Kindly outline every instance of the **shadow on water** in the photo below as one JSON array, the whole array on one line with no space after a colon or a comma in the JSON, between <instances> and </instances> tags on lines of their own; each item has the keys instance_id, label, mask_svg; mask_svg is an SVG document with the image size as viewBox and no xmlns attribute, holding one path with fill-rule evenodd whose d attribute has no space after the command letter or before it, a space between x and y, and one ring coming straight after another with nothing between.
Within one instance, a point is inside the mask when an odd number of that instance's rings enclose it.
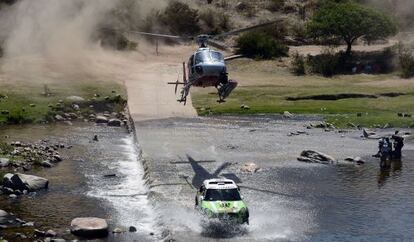
<instances>
[{"instance_id":1,"label":"shadow on water","mask_svg":"<svg viewBox=\"0 0 414 242\"><path fill-rule=\"evenodd\" d=\"M390 177L397 177L401 176L402 169L403 165L403 162L400 160L394 160L392 161L391 162L391 167L387 168L380 168L378 176L378 186L379 188L385 185L385 184Z\"/></svg>"},{"instance_id":2,"label":"shadow on water","mask_svg":"<svg viewBox=\"0 0 414 242\"><path fill-rule=\"evenodd\" d=\"M231 165L231 163L227 162L221 164L212 174L199 164L201 162L195 160L189 155L187 153L187 158L194 172L194 178L193 176L192 183L193 187L197 188L201 186L204 180L208 179L217 178L218 178L221 172L225 169ZM233 179L236 183L240 183L241 181L235 174L231 173L229 174L224 174L220 175L223 176L227 178L232 177L229 179Z\"/></svg>"}]
</instances>

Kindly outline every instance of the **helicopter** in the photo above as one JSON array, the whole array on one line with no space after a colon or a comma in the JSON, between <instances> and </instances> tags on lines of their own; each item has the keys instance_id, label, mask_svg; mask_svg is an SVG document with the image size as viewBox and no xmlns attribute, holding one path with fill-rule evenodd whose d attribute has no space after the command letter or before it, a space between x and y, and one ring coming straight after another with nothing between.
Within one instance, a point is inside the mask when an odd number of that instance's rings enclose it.
<instances>
[{"instance_id":1,"label":"helicopter","mask_svg":"<svg viewBox=\"0 0 414 242\"><path fill-rule=\"evenodd\" d=\"M209 48L209 45L223 50L227 48L213 40L224 38L231 35L236 35L240 33L270 25L280 21L281 20L276 20L224 33L216 35L202 34L195 36L180 36L165 34L136 31L127 31L125 32L154 38L167 38L188 41L196 41L199 47L191 56L188 60L187 64L183 61L183 80L181 81L169 82L166 84L175 85L175 92L177 95L178 85L183 85L180 93L180 97L177 101L186 105L187 97L189 95L191 87L208 87L212 86L216 88L218 93L218 98L217 102L222 103L238 85L236 81L229 79L225 62L226 59L221 52Z\"/></svg>"}]
</instances>

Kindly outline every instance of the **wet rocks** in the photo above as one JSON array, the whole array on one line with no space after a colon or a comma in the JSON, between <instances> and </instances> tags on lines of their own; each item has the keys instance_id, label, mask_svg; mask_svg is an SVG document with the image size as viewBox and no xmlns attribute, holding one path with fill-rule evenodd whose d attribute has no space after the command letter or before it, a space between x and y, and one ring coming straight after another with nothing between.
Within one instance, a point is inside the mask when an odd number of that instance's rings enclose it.
<instances>
[{"instance_id":1,"label":"wet rocks","mask_svg":"<svg viewBox=\"0 0 414 242\"><path fill-rule=\"evenodd\" d=\"M108 122L108 126L120 127L122 125L122 121L118 119L110 119Z\"/></svg>"},{"instance_id":2,"label":"wet rocks","mask_svg":"<svg viewBox=\"0 0 414 242\"><path fill-rule=\"evenodd\" d=\"M311 129L312 128L316 128L329 129L336 129L336 128L333 124L326 122L318 122L320 123L316 123L310 124Z\"/></svg>"},{"instance_id":3,"label":"wet rocks","mask_svg":"<svg viewBox=\"0 0 414 242\"><path fill-rule=\"evenodd\" d=\"M17 173L18 174L13 174L7 173L3 178L3 185L4 187L23 192L24 190L32 192L35 191L48 188L49 181L46 179L41 177L30 175L21 174Z\"/></svg>"},{"instance_id":4,"label":"wet rocks","mask_svg":"<svg viewBox=\"0 0 414 242\"><path fill-rule=\"evenodd\" d=\"M10 164L10 160L7 158L0 158L0 168L4 167L8 167Z\"/></svg>"},{"instance_id":5,"label":"wet rocks","mask_svg":"<svg viewBox=\"0 0 414 242\"><path fill-rule=\"evenodd\" d=\"M100 116L96 116L95 121L97 124L101 124L108 123L108 121L107 117L99 115Z\"/></svg>"},{"instance_id":6,"label":"wet rocks","mask_svg":"<svg viewBox=\"0 0 414 242\"><path fill-rule=\"evenodd\" d=\"M45 237L46 236L46 232L44 231L40 231L42 230L35 229L34 231L34 235L37 237Z\"/></svg>"},{"instance_id":7,"label":"wet rocks","mask_svg":"<svg viewBox=\"0 0 414 242\"><path fill-rule=\"evenodd\" d=\"M305 131L301 131L299 130L295 132L291 132L286 135L288 136L292 136L305 135L309 135L309 133Z\"/></svg>"},{"instance_id":8,"label":"wet rocks","mask_svg":"<svg viewBox=\"0 0 414 242\"><path fill-rule=\"evenodd\" d=\"M65 121L65 118L63 116L59 115L55 115L54 117L56 121Z\"/></svg>"},{"instance_id":9,"label":"wet rocks","mask_svg":"<svg viewBox=\"0 0 414 242\"><path fill-rule=\"evenodd\" d=\"M365 161L360 157L347 157L345 160L345 161L354 163L358 165L366 164L365 163Z\"/></svg>"},{"instance_id":10,"label":"wet rocks","mask_svg":"<svg viewBox=\"0 0 414 242\"><path fill-rule=\"evenodd\" d=\"M47 230L45 233L45 237L56 237L57 235L57 233L55 231L51 230Z\"/></svg>"},{"instance_id":11,"label":"wet rocks","mask_svg":"<svg viewBox=\"0 0 414 242\"><path fill-rule=\"evenodd\" d=\"M4 149L0 151L0 155L6 156L9 161L9 165L4 159L0 161L0 168L2 168L2 165L15 168L17 171L22 170L30 170L34 166L51 167L50 163L55 163L59 162L63 160L58 151L60 149L66 148L64 144L49 144L48 141L43 141L43 140L38 143L23 143L19 141L12 142L9 144L3 144Z\"/></svg>"},{"instance_id":12,"label":"wet rocks","mask_svg":"<svg viewBox=\"0 0 414 242\"><path fill-rule=\"evenodd\" d=\"M295 116L293 114L288 111L284 111L283 116L285 118L292 118Z\"/></svg>"},{"instance_id":13,"label":"wet rocks","mask_svg":"<svg viewBox=\"0 0 414 242\"><path fill-rule=\"evenodd\" d=\"M255 173L261 169L254 163L252 162L249 163L247 163L243 165L240 169L242 172L251 173Z\"/></svg>"},{"instance_id":14,"label":"wet rocks","mask_svg":"<svg viewBox=\"0 0 414 242\"><path fill-rule=\"evenodd\" d=\"M47 168L51 168L52 166L52 164L48 161L42 161L40 164L40 166Z\"/></svg>"},{"instance_id":15,"label":"wet rocks","mask_svg":"<svg viewBox=\"0 0 414 242\"><path fill-rule=\"evenodd\" d=\"M297 159L299 161L311 163L329 164L333 164L337 163L337 160L331 156L328 155L321 152L310 150L304 150Z\"/></svg>"},{"instance_id":16,"label":"wet rocks","mask_svg":"<svg viewBox=\"0 0 414 242\"><path fill-rule=\"evenodd\" d=\"M137 232L137 231L136 227L132 226L129 227L129 232Z\"/></svg>"},{"instance_id":17,"label":"wet rocks","mask_svg":"<svg viewBox=\"0 0 414 242\"><path fill-rule=\"evenodd\" d=\"M122 233L126 232L125 229L120 228L116 228L111 232L114 233Z\"/></svg>"},{"instance_id":18,"label":"wet rocks","mask_svg":"<svg viewBox=\"0 0 414 242\"><path fill-rule=\"evenodd\" d=\"M5 224L8 220L9 215L6 211L2 210L0 210L0 224Z\"/></svg>"},{"instance_id":19,"label":"wet rocks","mask_svg":"<svg viewBox=\"0 0 414 242\"><path fill-rule=\"evenodd\" d=\"M82 218L76 218L72 220L71 225L71 233L77 236L83 237L94 238L104 237L107 236L108 232L108 225L105 219L90 217L86 217Z\"/></svg>"}]
</instances>

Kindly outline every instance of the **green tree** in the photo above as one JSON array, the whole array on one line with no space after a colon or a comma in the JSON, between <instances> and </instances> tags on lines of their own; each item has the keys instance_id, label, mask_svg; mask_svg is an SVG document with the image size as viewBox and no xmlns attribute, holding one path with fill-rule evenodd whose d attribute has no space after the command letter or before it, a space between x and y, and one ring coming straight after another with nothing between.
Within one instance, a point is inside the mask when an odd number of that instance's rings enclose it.
<instances>
[{"instance_id":1,"label":"green tree","mask_svg":"<svg viewBox=\"0 0 414 242\"><path fill-rule=\"evenodd\" d=\"M347 45L346 53L350 55L352 46L358 38L362 38L368 41L383 39L396 34L397 30L396 24L386 15L363 5L349 1L338 2L330 1L326 1L315 13L311 20L307 25L307 32L310 37L324 39L341 38Z\"/></svg>"}]
</instances>

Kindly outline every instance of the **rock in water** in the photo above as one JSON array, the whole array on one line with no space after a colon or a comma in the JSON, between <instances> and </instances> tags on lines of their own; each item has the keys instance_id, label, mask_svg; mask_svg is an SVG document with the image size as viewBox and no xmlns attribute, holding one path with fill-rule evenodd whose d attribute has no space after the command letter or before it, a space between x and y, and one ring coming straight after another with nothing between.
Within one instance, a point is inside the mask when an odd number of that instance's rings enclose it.
<instances>
[{"instance_id":1,"label":"rock in water","mask_svg":"<svg viewBox=\"0 0 414 242\"><path fill-rule=\"evenodd\" d=\"M283 114L284 117L287 118L292 118L294 115L288 111L285 111Z\"/></svg>"},{"instance_id":2,"label":"rock in water","mask_svg":"<svg viewBox=\"0 0 414 242\"><path fill-rule=\"evenodd\" d=\"M129 232L136 232L137 231L136 227L132 226L129 227Z\"/></svg>"},{"instance_id":3,"label":"rock in water","mask_svg":"<svg viewBox=\"0 0 414 242\"><path fill-rule=\"evenodd\" d=\"M5 224L8 220L9 215L6 211L2 210L0 210L0 224Z\"/></svg>"},{"instance_id":4,"label":"rock in water","mask_svg":"<svg viewBox=\"0 0 414 242\"><path fill-rule=\"evenodd\" d=\"M103 237L107 236L108 232L108 225L105 219L90 217L87 217L83 218L76 218L72 220L71 225L71 233L78 236L82 237L95 238Z\"/></svg>"},{"instance_id":5,"label":"rock in water","mask_svg":"<svg viewBox=\"0 0 414 242\"><path fill-rule=\"evenodd\" d=\"M57 233L56 232L52 230L49 230L45 232L45 237L56 237L57 235Z\"/></svg>"},{"instance_id":6,"label":"rock in water","mask_svg":"<svg viewBox=\"0 0 414 242\"><path fill-rule=\"evenodd\" d=\"M0 217L5 217L9 215L6 211L2 210L0 210Z\"/></svg>"},{"instance_id":7,"label":"rock in water","mask_svg":"<svg viewBox=\"0 0 414 242\"><path fill-rule=\"evenodd\" d=\"M258 171L259 171L260 168L254 163L248 163L244 164L241 168L242 173L243 172L254 173Z\"/></svg>"},{"instance_id":8,"label":"rock in water","mask_svg":"<svg viewBox=\"0 0 414 242\"><path fill-rule=\"evenodd\" d=\"M14 189L12 190L17 190L22 191L26 190L31 192L36 191L42 189L47 189L48 187L48 183L49 183L47 179L40 177L31 175L27 175L18 173L13 175L9 173L5 175L3 179L3 183L4 187Z\"/></svg>"},{"instance_id":9,"label":"rock in water","mask_svg":"<svg viewBox=\"0 0 414 242\"><path fill-rule=\"evenodd\" d=\"M296 158L300 161L313 163L330 164L337 163L337 160L334 158L326 154L316 151L308 150L306 150L301 153L300 157Z\"/></svg>"},{"instance_id":10,"label":"rock in water","mask_svg":"<svg viewBox=\"0 0 414 242\"><path fill-rule=\"evenodd\" d=\"M99 124L100 123L108 123L108 119L104 116L96 116L96 118L95 122Z\"/></svg>"},{"instance_id":11,"label":"rock in water","mask_svg":"<svg viewBox=\"0 0 414 242\"><path fill-rule=\"evenodd\" d=\"M122 121L118 119L110 119L108 122L108 126L111 126L120 127L122 123Z\"/></svg>"}]
</instances>

